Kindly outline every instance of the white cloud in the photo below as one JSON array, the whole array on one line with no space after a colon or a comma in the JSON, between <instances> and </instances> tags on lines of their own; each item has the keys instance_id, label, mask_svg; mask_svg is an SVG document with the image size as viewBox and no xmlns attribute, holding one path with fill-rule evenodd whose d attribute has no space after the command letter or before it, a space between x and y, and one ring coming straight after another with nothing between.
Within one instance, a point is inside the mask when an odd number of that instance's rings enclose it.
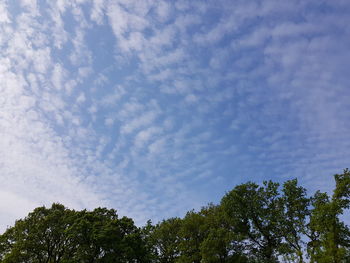
<instances>
[{"instance_id":1,"label":"white cloud","mask_svg":"<svg viewBox=\"0 0 350 263\"><path fill-rule=\"evenodd\" d=\"M159 21L164 23L165 22L169 19L169 16L171 12L171 4L170 4L167 2L160 1L156 6L156 9L157 17L159 20Z\"/></svg>"},{"instance_id":2,"label":"white cloud","mask_svg":"<svg viewBox=\"0 0 350 263\"><path fill-rule=\"evenodd\" d=\"M51 55L51 51L49 47L46 47L40 50L37 50L33 52L33 63L34 67L38 73L46 73L50 66Z\"/></svg>"},{"instance_id":3,"label":"white cloud","mask_svg":"<svg viewBox=\"0 0 350 263\"><path fill-rule=\"evenodd\" d=\"M7 108L7 111L1 116L0 121L1 125L7 129L2 129L1 136L0 147L2 183L2 191L6 192L6 196L18 204L18 206L14 206L16 210L2 210L2 214L6 217L7 224L12 224L13 216L22 216L25 211L39 205L58 201L75 208L92 207L98 204L100 199L92 193L89 187L75 177L76 172L75 167L60 139L56 137L51 128L41 119L40 114L37 114L35 110L27 111L27 109L33 105L34 99L29 97L21 96L20 99L21 104L20 108L16 109L16 118L11 118L12 112L11 108ZM85 202L82 198L86 198Z\"/></svg>"},{"instance_id":4,"label":"white cloud","mask_svg":"<svg viewBox=\"0 0 350 263\"><path fill-rule=\"evenodd\" d=\"M149 63L153 64L153 67L168 67L173 64L181 63L184 59L185 57L185 53L182 49L178 48L173 51L166 54L157 58L152 58L154 59L149 58ZM147 63L145 60L145 64Z\"/></svg>"},{"instance_id":5,"label":"white cloud","mask_svg":"<svg viewBox=\"0 0 350 263\"><path fill-rule=\"evenodd\" d=\"M1 2L0 5L0 23L9 23L11 22L9 12L8 14L6 2Z\"/></svg>"},{"instance_id":6,"label":"white cloud","mask_svg":"<svg viewBox=\"0 0 350 263\"><path fill-rule=\"evenodd\" d=\"M263 44L271 35L271 29L267 27L260 27L256 29L251 33L246 36L244 36L238 40L233 40L232 45L233 47L246 48L251 48L255 46L259 46Z\"/></svg>"},{"instance_id":7,"label":"white cloud","mask_svg":"<svg viewBox=\"0 0 350 263\"><path fill-rule=\"evenodd\" d=\"M1 190L0 193L0 199L2 200L6 200L6 202L0 202L0 211L7 211L7 214L8 213L6 217L1 217L0 222L0 230L1 232L5 231L7 227L13 224L18 218L22 218L26 216L29 212L35 208L38 204L34 202L30 202L28 199L24 198L18 193L6 192L8 191Z\"/></svg>"},{"instance_id":8,"label":"white cloud","mask_svg":"<svg viewBox=\"0 0 350 263\"><path fill-rule=\"evenodd\" d=\"M84 66L80 68L80 72L78 72L84 76L82 77L84 77L88 68L90 68L85 65L90 65L92 61L91 53L87 48L85 44L85 35L83 27L77 27L76 30L74 39L72 41L74 48L69 58L70 58L71 63L75 66L79 66L84 65Z\"/></svg>"},{"instance_id":9,"label":"white cloud","mask_svg":"<svg viewBox=\"0 0 350 263\"><path fill-rule=\"evenodd\" d=\"M190 94L185 97L185 101L190 104L196 103L198 101L198 97L193 94Z\"/></svg>"},{"instance_id":10,"label":"white cloud","mask_svg":"<svg viewBox=\"0 0 350 263\"><path fill-rule=\"evenodd\" d=\"M49 13L53 21L51 31L52 29L53 42L54 46L60 50L63 46L68 40L68 35L64 28L64 23L62 19L61 14L64 13L65 9L67 8L66 6L66 2L61 0L57 1L53 1L49 3L50 5Z\"/></svg>"},{"instance_id":11,"label":"white cloud","mask_svg":"<svg viewBox=\"0 0 350 263\"><path fill-rule=\"evenodd\" d=\"M122 121L128 120L132 117L144 110L145 106L141 103L132 99L131 99L123 105L123 108L119 111L118 115Z\"/></svg>"},{"instance_id":12,"label":"white cloud","mask_svg":"<svg viewBox=\"0 0 350 263\"><path fill-rule=\"evenodd\" d=\"M139 132L138 133L135 137L135 145L137 148L141 148L142 147L150 141L154 135L160 134L162 131L162 129L158 127L150 127L148 128L143 130Z\"/></svg>"},{"instance_id":13,"label":"white cloud","mask_svg":"<svg viewBox=\"0 0 350 263\"><path fill-rule=\"evenodd\" d=\"M78 104L84 103L86 100L85 94L82 92L81 92L76 101L77 101Z\"/></svg>"},{"instance_id":14,"label":"white cloud","mask_svg":"<svg viewBox=\"0 0 350 263\"><path fill-rule=\"evenodd\" d=\"M267 0L260 4L244 1L229 5L224 1L216 3L188 1L164 2L141 1L50 1L39 8L28 0L24 9L9 15L6 5L11 5L10 1L0 3L0 43L2 50L0 57L0 157L0 171L4 187L0 197L11 199L20 208L9 211L4 223L39 204L60 201L77 208L107 205L117 208L119 213L134 217L140 223L149 218L156 220L169 215L179 215L187 209L201 205L206 187L220 191L224 181L224 190L241 180L250 179L236 176L254 174L259 181L266 173L280 173L284 176L305 175L305 181L312 181L315 168L319 165L327 173L346 163L348 154L348 127L347 74L349 55L347 51L348 16L330 16L313 11L299 9L305 4ZM212 171L216 168L221 169L223 179L214 178ZM100 33L107 34L110 25L112 36L103 35L103 50L100 45ZM305 14L302 23L297 23L300 14ZM5 203L0 203L0 209L9 209ZM115 39L114 48L110 46L110 37ZM225 174L225 170L235 175Z\"/></svg>"},{"instance_id":15,"label":"white cloud","mask_svg":"<svg viewBox=\"0 0 350 263\"><path fill-rule=\"evenodd\" d=\"M105 124L108 126L112 126L114 122L113 118L106 118L105 120Z\"/></svg>"},{"instance_id":16,"label":"white cloud","mask_svg":"<svg viewBox=\"0 0 350 263\"><path fill-rule=\"evenodd\" d=\"M155 141L151 144L148 147L149 152L152 154L158 154L162 152L165 146L166 140L164 138L160 138L162 139L159 139Z\"/></svg>"},{"instance_id":17,"label":"white cloud","mask_svg":"<svg viewBox=\"0 0 350 263\"><path fill-rule=\"evenodd\" d=\"M193 40L198 44L203 45L214 44L222 40L223 37L227 34L233 31L237 28L237 18L233 15L231 15L218 24L213 28L204 33L200 34L195 34Z\"/></svg>"},{"instance_id":18,"label":"white cloud","mask_svg":"<svg viewBox=\"0 0 350 263\"><path fill-rule=\"evenodd\" d=\"M107 10L108 10L107 14L113 31L116 38L118 46L124 51L137 50L141 49L144 41L143 36L140 32L148 26L148 21L142 16L136 13L139 12L145 11L146 1L143 1L143 5L139 3L132 6L132 9L137 12L128 11L116 2L109 2ZM130 4L132 5L132 3L122 3L125 5Z\"/></svg>"},{"instance_id":19,"label":"white cloud","mask_svg":"<svg viewBox=\"0 0 350 263\"><path fill-rule=\"evenodd\" d=\"M30 13L35 14L39 13L38 12L37 2L36 0L30 1L32 0L21 0L20 3L22 7L27 9Z\"/></svg>"},{"instance_id":20,"label":"white cloud","mask_svg":"<svg viewBox=\"0 0 350 263\"><path fill-rule=\"evenodd\" d=\"M56 64L53 69L52 74L51 80L54 87L59 90L62 89L65 76L66 75L64 70L60 64Z\"/></svg>"},{"instance_id":21,"label":"white cloud","mask_svg":"<svg viewBox=\"0 0 350 263\"><path fill-rule=\"evenodd\" d=\"M91 19L97 23L97 24L101 25L103 22L105 7L106 1L104 0L94 0L93 3L93 5L91 13Z\"/></svg>"},{"instance_id":22,"label":"white cloud","mask_svg":"<svg viewBox=\"0 0 350 263\"><path fill-rule=\"evenodd\" d=\"M88 183L78 176L81 169L78 158L70 155L72 139L63 134L58 135L54 129L55 124L64 124L62 112L66 111L67 105L63 98L62 87L70 85L70 91L75 84L73 80L67 80L67 69L52 56L53 48L49 47L50 41L56 37L47 33L47 25L38 23L34 18L40 13L34 1L24 1L23 4L27 11L22 10L16 18L18 24L11 24L10 28L0 27L1 33L4 39L8 39L8 45L3 47L3 52L0 57L1 63L0 97L5 99L1 102L0 127L0 168L2 186L1 199L7 201L0 204L0 208L2 216L1 227L12 224L14 219L22 216L36 206L57 201L78 209L97 206L103 203L102 199L92 188ZM77 125L81 124L79 117L69 114L70 120ZM87 135L78 128L75 134L83 137ZM63 21L55 17L53 23L60 23ZM12 210L6 204L11 203ZM67 131L72 128L66 127Z\"/></svg>"},{"instance_id":23,"label":"white cloud","mask_svg":"<svg viewBox=\"0 0 350 263\"><path fill-rule=\"evenodd\" d=\"M136 130L140 128L151 124L156 118L158 114L154 111L151 111L144 113L139 117L134 118L122 126L120 130L122 134L129 134Z\"/></svg>"},{"instance_id":24,"label":"white cloud","mask_svg":"<svg viewBox=\"0 0 350 263\"><path fill-rule=\"evenodd\" d=\"M167 27L158 30L154 30L154 35L150 37L148 41L149 41L150 47L154 49L159 50L160 53L162 48L166 47L172 44L176 36L176 30L174 27L170 26L165 26Z\"/></svg>"}]
</instances>

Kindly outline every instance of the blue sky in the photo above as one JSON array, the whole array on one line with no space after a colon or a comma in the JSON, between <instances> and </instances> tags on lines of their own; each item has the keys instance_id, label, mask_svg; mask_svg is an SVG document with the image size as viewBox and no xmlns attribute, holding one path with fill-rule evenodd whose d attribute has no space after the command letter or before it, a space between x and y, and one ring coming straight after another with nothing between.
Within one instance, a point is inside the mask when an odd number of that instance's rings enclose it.
<instances>
[{"instance_id":1,"label":"blue sky","mask_svg":"<svg viewBox=\"0 0 350 263\"><path fill-rule=\"evenodd\" d=\"M0 208L2 229L37 206L59 202L76 209L104 206L116 208L120 214L134 218L139 225L150 219L154 221L173 216L182 216L188 210L213 202L218 202L225 192L248 180L259 182L270 179L282 182L295 177L312 192L317 189L329 191L333 184L332 175L349 166L350 154L350 89L349 85L350 63L350 2L345 0L327 1L318 0L288 1L271 0L257 1L149 1L106 0L39 1L0 1Z\"/></svg>"}]
</instances>

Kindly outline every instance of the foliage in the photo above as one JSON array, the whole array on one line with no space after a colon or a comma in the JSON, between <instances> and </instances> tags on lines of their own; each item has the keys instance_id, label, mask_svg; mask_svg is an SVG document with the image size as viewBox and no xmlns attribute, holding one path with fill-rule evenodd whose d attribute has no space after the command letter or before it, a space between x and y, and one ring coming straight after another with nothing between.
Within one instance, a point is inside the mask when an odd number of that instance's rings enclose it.
<instances>
[{"instance_id":1,"label":"foliage","mask_svg":"<svg viewBox=\"0 0 350 263\"><path fill-rule=\"evenodd\" d=\"M228 217L231 221L233 230L238 233L244 236L246 243L246 249L250 251L255 257L261 261L270 262L274 262L278 260L276 255L282 240L282 235L278 226L280 221L282 219L283 207L278 191L278 184L270 181L263 183L263 187L251 182L237 186L222 199L222 206Z\"/></svg>"},{"instance_id":2,"label":"foliage","mask_svg":"<svg viewBox=\"0 0 350 263\"><path fill-rule=\"evenodd\" d=\"M349 262L345 259L348 258L350 245L350 231L347 225L339 219L342 214L343 214L345 209L349 208L350 198L350 172L346 169L342 175L335 175L336 186L333 193L332 197L330 197L325 193L317 191L312 200L313 204L309 227L311 235L311 240L308 245L311 262L322 262L332 263Z\"/></svg>"},{"instance_id":3,"label":"foliage","mask_svg":"<svg viewBox=\"0 0 350 263\"><path fill-rule=\"evenodd\" d=\"M296 179L287 181L281 186L277 183L268 180L261 185L251 182L236 186L223 197L219 205L210 204L197 212L193 210L187 213L184 218L171 218L154 225L149 220L143 228L136 227L132 219L125 217L119 218L115 209L97 208L91 211L77 211L69 209L60 204L53 204L50 208L38 207L26 217L18 220L0 236L0 262L9 263L96 263L138 263L257 263L294 262L341 263L350 262L350 230L343 220L344 212L350 208L350 173L347 169L341 174L334 175L335 187L332 195L318 191L311 197L307 196L306 189L299 185Z\"/></svg>"},{"instance_id":4,"label":"foliage","mask_svg":"<svg viewBox=\"0 0 350 263\"><path fill-rule=\"evenodd\" d=\"M37 208L24 219L16 222L14 227L9 228L1 237L1 258L2 262L14 263L27 262L44 263L97 262L146 262L146 253L141 235L140 229L136 227L131 219L124 217L119 220L115 210L109 210L105 208L98 208L90 212L85 210L78 212L70 210L59 204L53 204L51 208L41 207Z\"/></svg>"},{"instance_id":5,"label":"foliage","mask_svg":"<svg viewBox=\"0 0 350 263\"><path fill-rule=\"evenodd\" d=\"M171 219L164 220L160 223L156 225L153 232L151 236L151 241L153 245L156 256L156 262L165 263L175 262L178 258L180 254L179 246L180 240L181 219L179 218L169 218Z\"/></svg>"},{"instance_id":6,"label":"foliage","mask_svg":"<svg viewBox=\"0 0 350 263\"><path fill-rule=\"evenodd\" d=\"M282 191L283 193L282 199L283 207L283 215L279 223L279 225L284 241L280 248L280 252L287 258L288 258L293 262L297 262L301 263L304 262L303 255L303 250L305 246L305 242L301 238L306 235L307 231L306 224L307 219L310 214L309 210L310 200L307 196L306 189L298 185L298 183L296 179L293 180L290 180L284 183Z\"/></svg>"}]
</instances>

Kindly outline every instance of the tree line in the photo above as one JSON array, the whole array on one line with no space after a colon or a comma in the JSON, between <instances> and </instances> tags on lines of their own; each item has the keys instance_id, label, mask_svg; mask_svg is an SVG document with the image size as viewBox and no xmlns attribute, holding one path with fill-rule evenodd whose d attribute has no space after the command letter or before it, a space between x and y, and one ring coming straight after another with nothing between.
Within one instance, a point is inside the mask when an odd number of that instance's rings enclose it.
<instances>
[{"instance_id":1,"label":"tree line","mask_svg":"<svg viewBox=\"0 0 350 263\"><path fill-rule=\"evenodd\" d=\"M285 181L282 185L272 181L267 181L260 185L253 182L238 185L225 195L218 205L210 204L197 211L191 210L182 218L170 218L153 225L150 220L144 227L137 227L132 219L127 217L118 217L116 209L98 208L91 211L86 210L78 211L69 209L60 204L54 203L50 208L38 207L26 217L18 220L0 236L0 262L9 263L107 263L112 262L129 263L133 262L148 263L258 263L295 262L340 263L350 262L350 228L342 219L342 215L350 206L350 171L346 168L343 173L334 175L335 185L332 195L318 191L309 197L305 188L299 185L297 179Z\"/></svg>"}]
</instances>

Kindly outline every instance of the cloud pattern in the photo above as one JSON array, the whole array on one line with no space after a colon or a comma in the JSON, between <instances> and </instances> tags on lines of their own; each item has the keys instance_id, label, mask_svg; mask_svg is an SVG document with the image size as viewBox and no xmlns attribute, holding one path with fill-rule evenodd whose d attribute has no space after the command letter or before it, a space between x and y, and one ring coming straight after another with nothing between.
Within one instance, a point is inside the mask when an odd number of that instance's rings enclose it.
<instances>
[{"instance_id":1,"label":"cloud pattern","mask_svg":"<svg viewBox=\"0 0 350 263\"><path fill-rule=\"evenodd\" d=\"M349 164L350 148L350 112L348 79L350 64L350 22L348 1L280 1L276 0L254 1L149 1L109 0L35 1L0 1L0 158L1 196L0 209L3 216L0 225L4 228L36 206L57 201L77 209L104 206L114 207L123 215L132 216L140 225L150 218L155 221L171 216L182 215L186 210L199 207L210 201L218 201L222 194L237 184L249 180L259 181L270 179L281 181L296 177L311 190L329 190L332 183L331 174L339 172Z\"/></svg>"}]
</instances>

